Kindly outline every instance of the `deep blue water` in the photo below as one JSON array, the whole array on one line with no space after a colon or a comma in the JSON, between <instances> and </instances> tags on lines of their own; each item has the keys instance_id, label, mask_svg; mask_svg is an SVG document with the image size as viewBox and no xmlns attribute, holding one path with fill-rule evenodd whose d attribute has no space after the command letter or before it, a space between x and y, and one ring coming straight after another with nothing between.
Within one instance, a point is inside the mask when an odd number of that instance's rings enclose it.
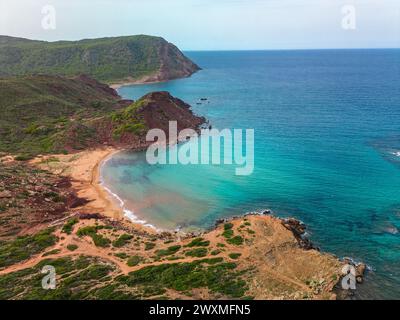
<instances>
[{"instance_id":1,"label":"deep blue water","mask_svg":"<svg viewBox=\"0 0 400 320\"><path fill-rule=\"evenodd\" d=\"M313 51L221 52L187 52L188 56L204 69L190 78L156 84L124 87L119 90L123 97L136 99L151 91L165 90L191 104L195 112L208 118L213 126L219 128L255 128L255 172L249 177L235 176L233 166L183 166L179 165L151 166L145 162L143 154L120 153L103 167L104 178L114 192L121 196L140 218L158 226L169 228L180 226L210 227L218 217L234 215L257 209L270 208L279 216L293 216L307 223L313 241L325 251L332 252L340 257L349 256L365 262L373 268L365 284L358 287L361 298L400 298L400 180L400 141L400 50L317 50ZM209 103L196 104L201 97L208 97Z\"/></svg>"}]
</instances>

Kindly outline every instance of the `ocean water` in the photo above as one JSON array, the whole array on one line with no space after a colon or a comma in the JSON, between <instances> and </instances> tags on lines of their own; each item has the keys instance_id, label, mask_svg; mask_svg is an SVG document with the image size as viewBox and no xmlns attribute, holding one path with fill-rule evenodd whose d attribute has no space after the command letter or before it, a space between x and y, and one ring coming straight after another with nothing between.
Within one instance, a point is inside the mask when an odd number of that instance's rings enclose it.
<instances>
[{"instance_id":1,"label":"ocean water","mask_svg":"<svg viewBox=\"0 0 400 320\"><path fill-rule=\"evenodd\" d=\"M365 283L358 288L359 298L400 298L400 50L314 50L309 51L201 52L187 52L188 56L204 69L190 78L155 84L123 87L119 91L124 98L136 99L151 91L165 90L191 104L195 112L206 117L215 128L251 128L255 130L255 170L251 176L235 176L235 166L223 165L148 165L143 153L121 152L105 163L102 169L102 176L107 186L125 202L125 206L140 219L160 228L209 228L217 218L231 216L270 207L278 216L293 216L305 222L312 240L324 251L366 262L371 267ZM198 105L199 99L204 97L209 100Z\"/></svg>"}]
</instances>

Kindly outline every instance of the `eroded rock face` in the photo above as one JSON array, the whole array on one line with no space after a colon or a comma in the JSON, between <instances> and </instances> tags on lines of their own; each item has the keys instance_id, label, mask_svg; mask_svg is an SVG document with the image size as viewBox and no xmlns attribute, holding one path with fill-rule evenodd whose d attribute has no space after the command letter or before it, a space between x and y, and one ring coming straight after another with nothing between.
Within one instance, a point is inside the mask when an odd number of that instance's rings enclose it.
<instances>
[{"instance_id":1,"label":"eroded rock face","mask_svg":"<svg viewBox=\"0 0 400 320\"><path fill-rule=\"evenodd\" d=\"M298 220L297 220L293 218L287 218L289 219L284 219L283 218L282 223L287 229L291 231L298 242L300 247L306 250L310 250L312 249L319 250L319 248L314 246L312 242L306 236L306 225Z\"/></svg>"},{"instance_id":2,"label":"eroded rock face","mask_svg":"<svg viewBox=\"0 0 400 320\"><path fill-rule=\"evenodd\" d=\"M169 133L169 121L177 121L178 131L189 128L196 130L205 122L205 118L194 115L191 109L191 106L180 99L173 97L169 92L163 91L165 92L156 92L150 93L140 99L146 102L142 106L137 112L143 116L146 124L149 129L158 128L163 130L167 133Z\"/></svg>"},{"instance_id":3,"label":"eroded rock face","mask_svg":"<svg viewBox=\"0 0 400 320\"><path fill-rule=\"evenodd\" d=\"M184 129L191 129L198 131L207 120L203 117L199 117L192 112L190 105L179 99L173 96L168 92L153 92L144 96L124 109L119 110L117 114L117 120L111 121L107 118L102 120L96 125L97 137L110 145L115 145L121 147L136 149L145 149L151 142L147 142L145 138L149 129L160 129L165 132L167 140L169 136L169 125L171 121L176 121L178 132ZM142 129L136 131L128 129L139 125ZM120 134L115 135L116 131Z\"/></svg>"}]
</instances>

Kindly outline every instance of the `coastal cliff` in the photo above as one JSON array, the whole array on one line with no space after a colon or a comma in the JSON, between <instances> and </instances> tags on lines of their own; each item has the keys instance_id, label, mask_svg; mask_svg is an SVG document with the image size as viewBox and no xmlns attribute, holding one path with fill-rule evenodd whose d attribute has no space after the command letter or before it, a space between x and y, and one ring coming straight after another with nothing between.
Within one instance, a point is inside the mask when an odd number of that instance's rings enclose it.
<instances>
[{"instance_id":1,"label":"coastal cliff","mask_svg":"<svg viewBox=\"0 0 400 320\"><path fill-rule=\"evenodd\" d=\"M148 129L155 128L167 129L169 120L177 120L179 129L188 128L196 129L206 120L193 114L189 105L179 99L173 97L167 92L150 93L137 101L123 100L114 89L85 75L69 78L57 76L38 75L0 79L0 153L15 155L22 159L31 158L39 154L69 153L106 145L130 148L144 147L146 145L145 136Z\"/></svg>"},{"instance_id":2,"label":"coastal cliff","mask_svg":"<svg viewBox=\"0 0 400 320\"><path fill-rule=\"evenodd\" d=\"M53 42L37 41L0 35L0 77L40 74L74 76L84 73L100 81L112 83L165 81L189 76L201 69L183 54L176 46L159 37L143 35L136 36L114 37L95 39L88 39L77 41L61 41Z\"/></svg>"}]
</instances>

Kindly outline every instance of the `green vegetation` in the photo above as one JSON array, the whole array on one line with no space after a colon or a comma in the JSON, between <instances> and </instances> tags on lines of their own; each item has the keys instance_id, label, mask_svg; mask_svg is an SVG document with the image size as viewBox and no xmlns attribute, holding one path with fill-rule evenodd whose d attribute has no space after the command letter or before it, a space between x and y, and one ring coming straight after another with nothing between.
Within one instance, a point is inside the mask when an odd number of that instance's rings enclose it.
<instances>
[{"instance_id":1,"label":"green vegetation","mask_svg":"<svg viewBox=\"0 0 400 320\"><path fill-rule=\"evenodd\" d=\"M185 245L185 247L205 247L209 246L210 242L211 241L206 241L202 238L196 238L189 243L190 244Z\"/></svg>"},{"instance_id":2,"label":"green vegetation","mask_svg":"<svg viewBox=\"0 0 400 320\"><path fill-rule=\"evenodd\" d=\"M69 244L68 246L67 244L67 249L70 251L74 251L78 249L78 246L74 244Z\"/></svg>"},{"instance_id":3,"label":"green vegetation","mask_svg":"<svg viewBox=\"0 0 400 320\"><path fill-rule=\"evenodd\" d=\"M138 265L143 259L142 257L136 255L131 257L130 257L127 262L127 264L129 267L133 267Z\"/></svg>"},{"instance_id":4,"label":"green vegetation","mask_svg":"<svg viewBox=\"0 0 400 320\"><path fill-rule=\"evenodd\" d=\"M196 257L204 257L206 256L208 252L207 248L195 248L195 249L188 251L184 254L187 256Z\"/></svg>"},{"instance_id":5,"label":"green vegetation","mask_svg":"<svg viewBox=\"0 0 400 320\"><path fill-rule=\"evenodd\" d=\"M231 229L227 229L229 230L225 230L222 234L226 239L227 237L227 239L232 237L234 235L234 231Z\"/></svg>"},{"instance_id":6,"label":"green vegetation","mask_svg":"<svg viewBox=\"0 0 400 320\"><path fill-rule=\"evenodd\" d=\"M34 255L39 253L43 251L47 248L53 246L57 241L57 237L53 233L54 230L49 228L31 236L27 236L19 237L14 240L0 243L0 268L6 267L27 259Z\"/></svg>"},{"instance_id":7,"label":"green vegetation","mask_svg":"<svg viewBox=\"0 0 400 320\"><path fill-rule=\"evenodd\" d=\"M229 230L233 228L233 224L231 223L225 223L224 226L224 230Z\"/></svg>"},{"instance_id":8,"label":"green vegetation","mask_svg":"<svg viewBox=\"0 0 400 320\"><path fill-rule=\"evenodd\" d=\"M145 245L145 250L148 251L153 249L156 245L155 243L150 242L146 242Z\"/></svg>"},{"instance_id":9,"label":"green vegetation","mask_svg":"<svg viewBox=\"0 0 400 320\"><path fill-rule=\"evenodd\" d=\"M113 112L120 98L106 86L83 77L71 79L55 76L37 75L14 78L8 78L0 79L0 152L18 154L17 160L25 161L40 153L66 153L66 149L72 149L81 150L98 141L97 131L102 122L102 118ZM93 107L94 101L101 107Z\"/></svg>"},{"instance_id":10,"label":"green vegetation","mask_svg":"<svg viewBox=\"0 0 400 320\"><path fill-rule=\"evenodd\" d=\"M105 226L89 226L81 228L76 232L79 237L86 236L87 236L91 237L95 245L95 246L102 247L109 247L111 242L110 239L98 234L97 231L105 228Z\"/></svg>"},{"instance_id":11,"label":"green vegetation","mask_svg":"<svg viewBox=\"0 0 400 320\"><path fill-rule=\"evenodd\" d=\"M49 251L42 255L44 257L57 254L61 252L61 250L59 249L56 249Z\"/></svg>"},{"instance_id":12,"label":"green vegetation","mask_svg":"<svg viewBox=\"0 0 400 320\"><path fill-rule=\"evenodd\" d=\"M64 224L64 225L62 229L62 233L63 232L67 234L71 234L73 229L73 226L80 221L79 220L78 218L73 218L69 220Z\"/></svg>"},{"instance_id":13,"label":"green vegetation","mask_svg":"<svg viewBox=\"0 0 400 320\"><path fill-rule=\"evenodd\" d=\"M224 224L224 232L221 234L226 238L231 238L233 236L234 232L232 229L233 228L233 224L231 223L228 223Z\"/></svg>"},{"instance_id":14,"label":"green vegetation","mask_svg":"<svg viewBox=\"0 0 400 320\"><path fill-rule=\"evenodd\" d=\"M113 133L113 137L118 140L123 134L130 133L136 135L140 135L144 133L147 128L142 115L140 113L142 107L148 103L147 99L144 97L133 103L129 106L121 111L117 111L111 114L110 118L112 122L114 128Z\"/></svg>"},{"instance_id":15,"label":"green vegetation","mask_svg":"<svg viewBox=\"0 0 400 320\"><path fill-rule=\"evenodd\" d=\"M236 263L223 263L222 258L209 259L199 260L189 263L164 264L156 266L145 267L139 270L132 272L127 276L121 276L117 277L117 281L131 287L142 289L144 293L150 295L160 295L164 293L166 289L171 289L184 292L197 288L208 288L211 293L218 293L231 298L239 298L243 296L247 290L246 282L241 278L241 273L233 271L236 267Z\"/></svg>"},{"instance_id":16,"label":"green vegetation","mask_svg":"<svg viewBox=\"0 0 400 320\"><path fill-rule=\"evenodd\" d=\"M234 262L227 263L221 258L216 258L199 260L189 263L173 263L144 267L127 275L114 276L115 266L97 258L80 256L73 258L64 258L42 261L34 267L0 276L0 299L61 300L76 299L115 299L119 300L153 298L162 299L167 289L175 290L185 295L191 296L191 290L198 288L205 288L220 298L245 298L248 288L243 278L245 271L236 271L237 266ZM43 276L40 271L44 265L51 265L55 267L58 276L57 281L57 286L55 290L43 290L41 283ZM131 258L134 265L140 264L141 258L136 256Z\"/></svg>"},{"instance_id":17,"label":"green vegetation","mask_svg":"<svg viewBox=\"0 0 400 320\"><path fill-rule=\"evenodd\" d=\"M50 300L83 299L100 299L105 297L99 287L103 289L107 286L111 273L116 267L94 258L82 257L83 256L74 259L68 258L62 258L54 260L43 260L33 268L23 270L0 276L0 299ZM55 267L57 274L60 278L57 282L56 290L43 290L41 283L43 276L40 271L44 265L51 265ZM113 292L113 299L122 298L128 296L118 292Z\"/></svg>"},{"instance_id":18,"label":"green vegetation","mask_svg":"<svg viewBox=\"0 0 400 320\"><path fill-rule=\"evenodd\" d=\"M244 241L244 239L240 236L235 236L235 237L227 239L227 241L229 244L236 245L242 245Z\"/></svg>"},{"instance_id":19,"label":"green vegetation","mask_svg":"<svg viewBox=\"0 0 400 320\"><path fill-rule=\"evenodd\" d=\"M150 93L129 105L129 101L122 101L116 92L107 86L85 76L80 76L76 78L65 78L58 76L36 75L13 78L0 78L0 152L18 155L17 159L25 161L39 154L65 154L107 144L127 143L133 138L144 138L148 126L160 125L161 127L170 120L183 120L189 118L199 122L203 121L186 108L181 108L187 104L165 93Z\"/></svg>"},{"instance_id":20,"label":"green vegetation","mask_svg":"<svg viewBox=\"0 0 400 320\"><path fill-rule=\"evenodd\" d=\"M241 253L230 253L229 256L231 259L238 259L241 255Z\"/></svg>"},{"instance_id":21,"label":"green vegetation","mask_svg":"<svg viewBox=\"0 0 400 320\"><path fill-rule=\"evenodd\" d=\"M125 246L133 237L133 236L128 234L124 234L119 237L119 238L112 242L112 245L117 248L119 248Z\"/></svg>"},{"instance_id":22,"label":"green vegetation","mask_svg":"<svg viewBox=\"0 0 400 320\"><path fill-rule=\"evenodd\" d=\"M128 258L128 255L126 253L122 252L118 253L115 253L114 255L119 258L124 259Z\"/></svg>"},{"instance_id":23,"label":"green vegetation","mask_svg":"<svg viewBox=\"0 0 400 320\"><path fill-rule=\"evenodd\" d=\"M179 251L181 247L180 245L173 245L175 246L171 246L166 249L157 250L156 253L157 256L160 257L172 255Z\"/></svg>"},{"instance_id":24,"label":"green vegetation","mask_svg":"<svg viewBox=\"0 0 400 320\"><path fill-rule=\"evenodd\" d=\"M169 79L187 76L199 69L196 65L187 58L173 45L161 38L143 35L95 39L76 41L63 41L53 42L35 41L19 38L0 36L0 76L42 74L72 76L83 74L89 75L100 81L111 82L130 80L145 77L157 77L162 66L163 73ZM94 103L94 108L99 104ZM32 126L32 130L37 129Z\"/></svg>"}]
</instances>

